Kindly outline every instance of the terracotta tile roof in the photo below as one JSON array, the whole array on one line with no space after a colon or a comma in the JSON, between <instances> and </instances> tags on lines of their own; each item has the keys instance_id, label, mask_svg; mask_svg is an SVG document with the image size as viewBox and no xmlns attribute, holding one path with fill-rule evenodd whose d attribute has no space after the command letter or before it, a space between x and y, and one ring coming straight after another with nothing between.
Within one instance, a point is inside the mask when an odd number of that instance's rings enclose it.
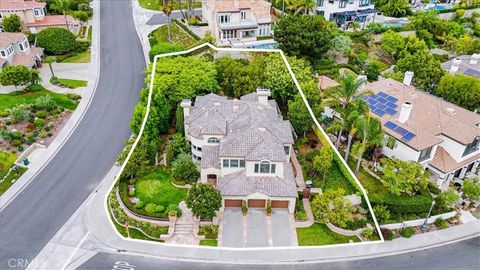
<instances>
[{"instance_id":1,"label":"terracotta tile roof","mask_svg":"<svg viewBox=\"0 0 480 270\"><path fill-rule=\"evenodd\" d=\"M393 115L386 114L381 117L372 113L372 115L379 118L383 124L388 121L393 122L398 125L415 134L415 137L404 143L417 150L421 150L441 142L442 140L437 136L442 134L460 143L465 145L472 142L476 137L480 136L480 115L467 110L425 92L416 90L413 86L407 86L400 82L390 79L385 79L367 84L366 88L371 90L375 93L383 92L398 99L397 104L397 113ZM398 120L401 105L406 102L410 102L413 106L409 119L404 123L400 123ZM402 139L400 135L385 127L385 132L398 139Z\"/></svg>"},{"instance_id":2,"label":"terracotta tile roof","mask_svg":"<svg viewBox=\"0 0 480 270\"><path fill-rule=\"evenodd\" d=\"M201 168L220 168L220 162L218 156L218 145L210 146L212 145L207 145L202 147L202 153Z\"/></svg>"},{"instance_id":3,"label":"terracotta tile roof","mask_svg":"<svg viewBox=\"0 0 480 270\"><path fill-rule=\"evenodd\" d=\"M336 81L334 80L329 78L329 77L323 75L319 75L321 76L318 76L318 81L317 86L322 90L324 90L330 87L335 87L341 85Z\"/></svg>"},{"instance_id":4,"label":"terracotta tile roof","mask_svg":"<svg viewBox=\"0 0 480 270\"><path fill-rule=\"evenodd\" d=\"M480 153L477 154L467 159L460 162L456 162L454 158L450 156L446 150L443 147L439 146L436 151L434 156L432 160L429 164L433 167L439 170L444 173L447 173L453 171L473 162L479 159L480 159Z\"/></svg>"},{"instance_id":5,"label":"terracotta tile roof","mask_svg":"<svg viewBox=\"0 0 480 270\"><path fill-rule=\"evenodd\" d=\"M13 11L30 10L36 8L43 8L47 5L46 4L45 2L29 1L17 0L0 0L0 11Z\"/></svg>"},{"instance_id":6,"label":"terracotta tile roof","mask_svg":"<svg viewBox=\"0 0 480 270\"><path fill-rule=\"evenodd\" d=\"M31 26L61 26L66 25L66 21L69 25L77 22L74 19L71 15L66 15L66 20L65 22L65 17L62 15L47 15L49 16L45 16L43 20L36 20L35 22L31 23L27 23L26 25L30 27Z\"/></svg>"},{"instance_id":7,"label":"terracotta tile roof","mask_svg":"<svg viewBox=\"0 0 480 270\"><path fill-rule=\"evenodd\" d=\"M261 193L273 197L297 197L298 195L292 168L290 163L285 162L283 165L284 171L284 177L282 178L274 176L246 176L244 169L237 172L225 175L218 180L217 187L219 189L222 196L247 196L254 193Z\"/></svg>"},{"instance_id":8,"label":"terracotta tile roof","mask_svg":"<svg viewBox=\"0 0 480 270\"><path fill-rule=\"evenodd\" d=\"M1 32L0 32L0 48L6 48L12 44L13 43L22 42L25 38L26 36L22 33Z\"/></svg>"},{"instance_id":9,"label":"terracotta tile roof","mask_svg":"<svg viewBox=\"0 0 480 270\"><path fill-rule=\"evenodd\" d=\"M15 66L24 65L22 66L30 67L34 66L35 62L38 58L37 56L39 56L43 55L43 48L33 47L31 49L30 47L30 52L26 54L17 54L19 53L14 54L13 58L12 59L12 65Z\"/></svg>"},{"instance_id":10,"label":"terracotta tile roof","mask_svg":"<svg viewBox=\"0 0 480 270\"><path fill-rule=\"evenodd\" d=\"M456 59L461 60L457 73L460 73L469 75L477 77L480 77L480 61L476 61L478 62L474 64L469 63L472 58L472 55L462 55L457 57L456 57L445 62L441 64L442 68L446 70L446 71L450 71L450 69L452 66L454 59ZM475 73L477 72L479 73L475 75L472 73ZM473 74L468 74L471 73Z\"/></svg>"}]
</instances>

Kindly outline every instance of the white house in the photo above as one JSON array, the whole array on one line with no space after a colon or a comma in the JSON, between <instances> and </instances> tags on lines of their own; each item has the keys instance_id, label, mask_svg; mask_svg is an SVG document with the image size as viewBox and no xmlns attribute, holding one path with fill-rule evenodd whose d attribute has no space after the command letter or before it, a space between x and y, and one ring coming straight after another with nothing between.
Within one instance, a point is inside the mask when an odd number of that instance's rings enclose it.
<instances>
[{"instance_id":1,"label":"white house","mask_svg":"<svg viewBox=\"0 0 480 270\"><path fill-rule=\"evenodd\" d=\"M383 124L386 137L383 149L383 154L389 157L393 157L407 161L411 160L420 162L435 177L437 185L443 188L447 188L451 181L458 182L470 174L478 174L480 161L480 115L455 105L425 92L417 90L410 85L414 72L407 72L403 83L390 79L384 79L368 84L364 87L371 90L376 94L365 98L371 109L372 115L379 118Z\"/></svg>"},{"instance_id":2,"label":"white house","mask_svg":"<svg viewBox=\"0 0 480 270\"><path fill-rule=\"evenodd\" d=\"M449 60L441 64L442 68L448 72L452 74L457 74L457 73L471 76L475 77L480 78L480 54L474 54L470 55L462 55L455 58Z\"/></svg>"},{"instance_id":3,"label":"white house","mask_svg":"<svg viewBox=\"0 0 480 270\"><path fill-rule=\"evenodd\" d=\"M190 100L185 100L181 102L184 112L185 137L191 142L192 152L192 159L199 165L201 172L201 182L212 184L220 190L223 200L223 207L241 207L243 200L247 201L248 207L256 207L265 208L268 198L272 203L272 208L288 208L290 213L294 213L297 189L290 158L293 142L292 129L289 121L283 120L275 100L269 100L270 90L263 88L258 88L256 92L243 96L238 100L212 94L197 96L193 107Z\"/></svg>"},{"instance_id":4,"label":"white house","mask_svg":"<svg viewBox=\"0 0 480 270\"><path fill-rule=\"evenodd\" d=\"M35 47L31 47L26 36L22 33L14 33L0 32L0 68L7 65L11 65L16 66L21 65L25 66L29 68L34 67L39 67L41 64L41 58L43 55L43 48Z\"/></svg>"},{"instance_id":5,"label":"white house","mask_svg":"<svg viewBox=\"0 0 480 270\"><path fill-rule=\"evenodd\" d=\"M272 35L271 26L272 22L271 13L271 3L264 0L202 0L202 19L208 22L208 29L217 40L217 45L227 45L233 42L243 42L256 41L258 37L267 37Z\"/></svg>"},{"instance_id":6,"label":"white house","mask_svg":"<svg viewBox=\"0 0 480 270\"><path fill-rule=\"evenodd\" d=\"M352 22L358 22L361 24L362 28L366 27L369 23L374 21L374 17L377 12L374 8L374 0L317 0L317 6L316 8L317 14L322 15L327 20L336 22L338 26L345 28Z\"/></svg>"}]
</instances>

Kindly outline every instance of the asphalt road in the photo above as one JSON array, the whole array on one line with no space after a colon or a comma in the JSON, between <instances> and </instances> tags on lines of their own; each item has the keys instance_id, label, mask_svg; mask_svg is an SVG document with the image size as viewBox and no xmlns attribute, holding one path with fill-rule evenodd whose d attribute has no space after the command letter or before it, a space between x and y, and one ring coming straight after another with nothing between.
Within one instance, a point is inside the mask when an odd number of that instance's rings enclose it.
<instances>
[{"instance_id":1,"label":"asphalt road","mask_svg":"<svg viewBox=\"0 0 480 270\"><path fill-rule=\"evenodd\" d=\"M286 265L252 265L207 263L187 262L172 261L124 255L101 253L96 255L76 269L89 270L125 269L136 270L161 270L165 269L172 270L189 270L193 269L200 270L235 269L251 269L294 270L326 269L330 270L335 269L347 269L392 270L401 269L418 270L442 270L444 269L455 270L459 269L472 270L480 269L480 257L478 251L480 248L480 237L441 247L394 256L372 259L330 263L301 263Z\"/></svg>"},{"instance_id":2,"label":"asphalt road","mask_svg":"<svg viewBox=\"0 0 480 270\"><path fill-rule=\"evenodd\" d=\"M0 269L8 269L8 260L12 258L27 260L33 259L95 188L113 165L126 140L131 133L129 129L129 121L138 98L139 90L144 85L142 72L145 67L142 49L135 30L129 1L109 1L101 0L101 32L100 77L96 93L88 111L71 137L52 160L24 190L0 214Z\"/></svg>"}]
</instances>

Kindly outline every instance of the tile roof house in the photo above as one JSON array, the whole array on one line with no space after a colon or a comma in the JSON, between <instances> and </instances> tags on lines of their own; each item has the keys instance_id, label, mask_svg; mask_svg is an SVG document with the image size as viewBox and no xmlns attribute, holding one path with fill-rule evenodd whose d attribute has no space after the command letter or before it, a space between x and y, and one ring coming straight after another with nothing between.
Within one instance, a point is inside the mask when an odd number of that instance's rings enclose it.
<instances>
[{"instance_id":1,"label":"tile roof house","mask_svg":"<svg viewBox=\"0 0 480 270\"><path fill-rule=\"evenodd\" d=\"M480 54L474 54L470 55L462 55L449 60L441 64L442 68L452 74L458 73L475 77L480 78Z\"/></svg>"},{"instance_id":2,"label":"tile roof house","mask_svg":"<svg viewBox=\"0 0 480 270\"><path fill-rule=\"evenodd\" d=\"M43 55L43 48L35 47L31 47L26 36L22 33L14 33L0 32L0 68L4 66L9 65L16 66L21 65L25 66L29 68L35 67L39 67L41 64L41 58Z\"/></svg>"},{"instance_id":3,"label":"tile roof house","mask_svg":"<svg viewBox=\"0 0 480 270\"><path fill-rule=\"evenodd\" d=\"M437 185L444 188L448 186L451 180L463 179L466 175L478 173L480 162L480 115L462 108L433 95L419 90L410 85L414 72L407 72L403 83L389 78L365 84L365 89L372 90L374 95L363 98L369 105L372 116L379 118L383 125L385 133L385 142L381 152L388 157L393 157L407 161L418 161L428 170L436 176Z\"/></svg>"},{"instance_id":4,"label":"tile roof house","mask_svg":"<svg viewBox=\"0 0 480 270\"><path fill-rule=\"evenodd\" d=\"M231 0L227 1L221 0L202 0L202 14L203 20L208 22L208 28L212 35L217 41L217 45L229 45L230 42L245 42L254 41L261 36L271 36L271 26L272 22L271 11L271 3L264 0Z\"/></svg>"},{"instance_id":5,"label":"tile roof house","mask_svg":"<svg viewBox=\"0 0 480 270\"><path fill-rule=\"evenodd\" d=\"M24 31L28 31L32 33L36 33L48 27L59 27L69 29L72 33L77 33L79 24L72 16L68 15L65 16L61 15L47 15L46 4L45 2L33 0L0 0L0 22L4 18L14 14L18 15L23 23Z\"/></svg>"},{"instance_id":6,"label":"tile roof house","mask_svg":"<svg viewBox=\"0 0 480 270\"><path fill-rule=\"evenodd\" d=\"M317 3L316 10L317 14L323 16L326 20L336 22L339 27L346 28L350 23L355 22L359 22L362 29L370 23L374 21L375 15L377 12L374 8L374 0L317 0L316 3Z\"/></svg>"},{"instance_id":7,"label":"tile roof house","mask_svg":"<svg viewBox=\"0 0 480 270\"><path fill-rule=\"evenodd\" d=\"M240 207L243 199L248 202L249 207L265 207L267 198L272 201L272 207L287 208L293 214L297 193L297 189L290 158L293 142L292 128L289 121L284 121L275 101L268 99L270 91L264 88L258 88L256 92L243 96L238 100L212 94L197 96L193 107L190 100L185 100L181 102L184 112L185 137L191 142L192 152L192 159L199 165L201 172L201 182L214 184L222 194L224 207Z\"/></svg>"}]
</instances>

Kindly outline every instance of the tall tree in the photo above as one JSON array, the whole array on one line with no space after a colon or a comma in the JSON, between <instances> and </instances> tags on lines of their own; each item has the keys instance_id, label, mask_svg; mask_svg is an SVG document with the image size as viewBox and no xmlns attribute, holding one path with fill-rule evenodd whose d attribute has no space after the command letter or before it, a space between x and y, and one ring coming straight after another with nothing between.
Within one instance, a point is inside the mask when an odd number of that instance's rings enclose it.
<instances>
[{"instance_id":1,"label":"tall tree","mask_svg":"<svg viewBox=\"0 0 480 270\"><path fill-rule=\"evenodd\" d=\"M54 78L55 76L54 71L52 65L56 60L56 58L52 56L49 56L45 57L43 61L49 65L49 68L51 73L51 77Z\"/></svg>"},{"instance_id":2,"label":"tall tree","mask_svg":"<svg viewBox=\"0 0 480 270\"><path fill-rule=\"evenodd\" d=\"M172 0L163 0L163 5L162 10L167 17L167 24L168 40L171 44L172 43L171 30L171 19L170 17L173 10L172 4Z\"/></svg>"},{"instance_id":3,"label":"tall tree","mask_svg":"<svg viewBox=\"0 0 480 270\"><path fill-rule=\"evenodd\" d=\"M327 190L322 194L315 196L312 201L311 204L312 211L316 221L322 223L326 223L330 222L341 227L345 227L347 222L352 220L351 214L355 212L355 207L353 207L350 201L345 198L345 190L341 188L335 190L331 189Z\"/></svg>"},{"instance_id":4,"label":"tall tree","mask_svg":"<svg viewBox=\"0 0 480 270\"><path fill-rule=\"evenodd\" d=\"M358 174L363 159L363 155L368 148L380 146L383 142L384 134L381 123L378 119L368 115L366 116L361 116L356 120L355 125L358 130L358 136L360 141L355 143L352 147L352 151L357 157L357 162L355 170L355 174Z\"/></svg>"},{"instance_id":5,"label":"tall tree","mask_svg":"<svg viewBox=\"0 0 480 270\"><path fill-rule=\"evenodd\" d=\"M299 15L301 14L306 15L311 14L315 12L316 5L316 1L312 0L287 0L287 5L289 9L293 11L295 15Z\"/></svg>"},{"instance_id":6,"label":"tall tree","mask_svg":"<svg viewBox=\"0 0 480 270\"><path fill-rule=\"evenodd\" d=\"M313 166L316 171L323 174L323 184L325 185L326 178L326 174L333 164L334 153L330 145L326 144L327 145L323 145L320 151L320 154L316 156L315 157L313 161Z\"/></svg>"},{"instance_id":7,"label":"tall tree","mask_svg":"<svg viewBox=\"0 0 480 270\"><path fill-rule=\"evenodd\" d=\"M70 1L68 0L54 0L53 3L50 4L50 8L54 9L56 12L61 13L63 14L65 23L68 31L69 29L69 25L67 19L67 12L69 9Z\"/></svg>"},{"instance_id":8,"label":"tall tree","mask_svg":"<svg viewBox=\"0 0 480 270\"><path fill-rule=\"evenodd\" d=\"M5 16L2 21L2 25L4 33L5 32L21 32L22 30L22 25L20 17L16 14L13 14L9 16Z\"/></svg>"},{"instance_id":9,"label":"tall tree","mask_svg":"<svg viewBox=\"0 0 480 270\"><path fill-rule=\"evenodd\" d=\"M215 217L216 213L222 205L222 198L220 192L211 185L209 184L198 183L188 191L188 193L186 201L187 207L191 209L194 216L198 218L204 218L211 219Z\"/></svg>"},{"instance_id":10,"label":"tall tree","mask_svg":"<svg viewBox=\"0 0 480 270\"><path fill-rule=\"evenodd\" d=\"M7 86L11 85L15 86L15 88L22 85L26 85L30 83L32 79L32 75L30 70L27 67L23 66L7 66L0 71L0 84Z\"/></svg>"},{"instance_id":11,"label":"tall tree","mask_svg":"<svg viewBox=\"0 0 480 270\"><path fill-rule=\"evenodd\" d=\"M411 195L420 190L426 188L428 179L428 173L424 169L420 163L412 161L404 161L393 158L385 158L381 160L381 170L383 174L383 184L388 189L391 194L399 196L403 193Z\"/></svg>"}]
</instances>

